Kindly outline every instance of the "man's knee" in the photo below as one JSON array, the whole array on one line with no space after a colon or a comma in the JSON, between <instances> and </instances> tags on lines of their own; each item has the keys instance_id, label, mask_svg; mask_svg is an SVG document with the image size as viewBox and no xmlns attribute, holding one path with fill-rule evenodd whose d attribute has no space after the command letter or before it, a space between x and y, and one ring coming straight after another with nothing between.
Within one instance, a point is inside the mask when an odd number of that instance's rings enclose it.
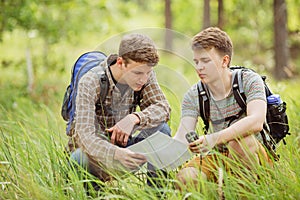
<instances>
[{"instance_id":1,"label":"man's knee","mask_svg":"<svg viewBox=\"0 0 300 200\"><path fill-rule=\"evenodd\" d=\"M244 156L248 154L253 154L257 153L259 149L259 145L257 139L252 135L250 135L248 136L238 140L233 140L228 143L229 150L230 149L234 151L234 153L235 153L241 156Z\"/></svg>"},{"instance_id":2,"label":"man's knee","mask_svg":"<svg viewBox=\"0 0 300 200\"><path fill-rule=\"evenodd\" d=\"M251 135L242 139L229 142L229 144L228 144L230 152L228 157L234 159L234 160L237 159L239 160L249 168L251 168L259 164L259 159L258 155L259 149L259 143L257 139L252 135Z\"/></svg>"},{"instance_id":3,"label":"man's knee","mask_svg":"<svg viewBox=\"0 0 300 200\"><path fill-rule=\"evenodd\" d=\"M196 187L198 180L199 174L199 170L193 167L188 167L180 170L176 176L177 181L175 185L176 189L182 190L188 186Z\"/></svg>"},{"instance_id":4,"label":"man's knee","mask_svg":"<svg viewBox=\"0 0 300 200\"><path fill-rule=\"evenodd\" d=\"M169 125L165 122L161 124L160 127L159 131L165 134L166 135L171 136L171 130L169 126Z\"/></svg>"},{"instance_id":5,"label":"man's knee","mask_svg":"<svg viewBox=\"0 0 300 200\"><path fill-rule=\"evenodd\" d=\"M71 153L70 158L72 162L74 162L80 166L86 169L88 168L89 159L87 155L79 148L78 148L73 152Z\"/></svg>"}]
</instances>

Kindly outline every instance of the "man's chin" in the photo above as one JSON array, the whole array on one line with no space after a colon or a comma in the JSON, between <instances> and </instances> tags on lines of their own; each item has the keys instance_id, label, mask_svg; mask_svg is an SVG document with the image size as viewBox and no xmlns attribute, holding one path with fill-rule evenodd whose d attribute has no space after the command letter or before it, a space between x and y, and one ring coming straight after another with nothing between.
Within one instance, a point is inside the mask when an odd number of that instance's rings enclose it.
<instances>
[{"instance_id":1,"label":"man's chin","mask_svg":"<svg viewBox=\"0 0 300 200\"><path fill-rule=\"evenodd\" d=\"M141 90L143 86L137 86L132 90L136 91L140 91Z\"/></svg>"},{"instance_id":2,"label":"man's chin","mask_svg":"<svg viewBox=\"0 0 300 200\"><path fill-rule=\"evenodd\" d=\"M137 88L136 86L136 88L132 90L136 91L140 91L142 88L143 87L139 87Z\"/></svg>"}]
</instances>

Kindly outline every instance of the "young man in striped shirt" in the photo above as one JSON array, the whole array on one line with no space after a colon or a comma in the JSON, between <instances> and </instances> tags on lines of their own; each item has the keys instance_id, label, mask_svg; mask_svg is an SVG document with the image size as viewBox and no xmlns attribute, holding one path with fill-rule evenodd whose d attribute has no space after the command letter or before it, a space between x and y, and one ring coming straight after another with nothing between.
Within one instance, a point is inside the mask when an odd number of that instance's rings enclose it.
<instances>
[{"instance_id":1,"label":"young man in striped shirt","mask_svg":"<svg viewBox=\"0 0 300 200\"><path fill-rule=\"evenodd\" d=\"M179 182L178 187L182 190L188 183L196 186L201 178L212 180L216 180L216 176L218 167L222 162L226 169L230 168L230 162L224 162L226 156L232 160L238 160L246 168L250 169L255 165L263 161L270 161L260 141L260 135L266 116L266 108L267 108L264 84L260 76L254 72L246 71L243 74L243 84L247 102L246 101L247 108L245 113L236 120L224 120L238 114L242 109L236 101L233 94L232 87L234 72L229 69L230 63L232 59L233 47L230 37L223 31L218 28L211 27L202 31L193 37L192 43L193 57L197 74L202 82L207 86L209 95L210 115L209 126L210 128L207 135L203 135L193 142L189 143L189 147L192 152L201 154L193 159L180 170L177 176ZM175 138L187 144L185 136L188 132L195 131L196 126L200 113L197 84L195 84L186 92L182 105L182 112L181 121L177 132ZM223 156L217 156L223 154Z\"/></svg>"}]
</instances>

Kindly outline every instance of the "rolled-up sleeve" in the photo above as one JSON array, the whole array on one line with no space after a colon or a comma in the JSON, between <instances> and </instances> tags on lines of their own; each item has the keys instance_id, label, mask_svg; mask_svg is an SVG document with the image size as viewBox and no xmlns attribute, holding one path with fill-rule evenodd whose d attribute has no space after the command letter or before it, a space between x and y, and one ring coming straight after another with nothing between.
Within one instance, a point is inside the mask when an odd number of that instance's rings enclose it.
<instances>
[{"instance_id":1,"label":"rolled-up sleeve","mask_svg":"<svg viewBox=\"0 0 300 200\"><path fill-rule=\"evenodd\" d=\"M113 145L106 140L102 138L96 129L96 125L97 121L95 111L95 103L98 99L97 94L97 90L100 91L99 79L95 73L89 72L80 79L78 86L78 90L76 99L75 132L74 137L76 141L80 148L85 152L94 160L101 163L105 166L112 167L114 161L113 159L115 151L117 147Z\"/></svg>"},{"instance_id":2,"label":"rolled-up sleeve","mask_svg":"<svg viewBox=\"0 0 300 200\"><path fill-rule=\"evenodd\" d=\"M155 72L153 71L150 76L149 80L142 92L143 97L140 105L141 111L137 112L133 112L140 118L140 122L139 127L142 128L150 128L155 127L162 123L162 122L166 122L169 120L170 114L171 109L168 102L159 85L156 78Z\"/></svg>"}]
</instances>

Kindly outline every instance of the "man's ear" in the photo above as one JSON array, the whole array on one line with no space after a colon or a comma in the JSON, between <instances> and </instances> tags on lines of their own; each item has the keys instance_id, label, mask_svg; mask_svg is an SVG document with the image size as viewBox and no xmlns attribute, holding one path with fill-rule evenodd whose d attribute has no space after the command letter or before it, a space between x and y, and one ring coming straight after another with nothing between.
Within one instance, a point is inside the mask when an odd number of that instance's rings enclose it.
<instances>
[{"instance_id":1,"label":"man's ear","mask_svg":"<svg viewBox=\"0 0 300 200\"><path fill-rule=\"evenodd\" d=\"M118 65L122 65L123 63L123 58L122 57L118 57L116 62Z\"/></svg>"},{"instance_id":2,"label":"man's ear","mask_svg":"<svg viewBox=\"0 0 300 200\"><path fill-rule=\"evenodd\" d=\"M118 67L123 68L123 67L126 68L127 67L126 62L126 60L121 57L118 57L116 62L118 66Z\"/></svg>"},{"instance_id":3,"label":"man's ear","mask_svg":"<svg viewBox=\"0 0 300 200\"><path fill-rule=\"evenodd\" d=\"M223 55L222 66L224 67L228 67L230 62L230 56L226 55L224 57Z\"/></svg>"}]
</instances>

